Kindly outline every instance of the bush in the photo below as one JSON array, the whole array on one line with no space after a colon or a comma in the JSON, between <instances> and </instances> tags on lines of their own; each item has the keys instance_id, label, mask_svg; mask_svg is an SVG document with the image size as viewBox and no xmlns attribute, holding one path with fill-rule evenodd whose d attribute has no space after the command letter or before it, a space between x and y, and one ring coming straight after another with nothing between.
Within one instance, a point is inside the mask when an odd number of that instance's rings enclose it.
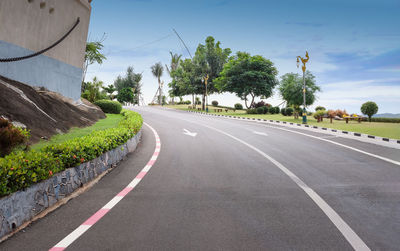
<instances>
[{"instance_id":1,"label":"bush","mask_svg":"<svg viewBox=\"0 0 400 251\"><path fill-rule=\"evenodd\" d=\"M260 107L256 108L256 110L257 114L264 114L264 107Z\"/></svg>"},{"instance_id":2,"label":"bush","mask_svg":"<svg viewBox=\"0 0 400 251\"><path fill-rule=\"evenodd\" d=\"M315 119L319 119L324 117L324 114L325 116L327 112L324 110L317 110L313 115L313 116Z\"/></svg>"},{"instance_id":3,"label":"bush","mask_svg":"<svg viewBox=\"0 0 400 251\"><path fill-rule=\"evenodd\" d=\"M275 108L271 106L271 107L268 108L268 112L271 114L275 114Z\"/></svg>"},{"instance_id":4,"label":"bush","mask_svg":"<svg viewBox=\"0 0 400 251\"><path fill-rule=\"evenodd\" d=\"M274 107L275 111L275 114L279 114L280 113L280 109L277 105L277 107Z\"/></svg>"},{"instance_id":5,"label":"bush","mask_svg":"<svg viewBox=\"0 0 400 251\"><path fill-rule=\"evenodd\" d=\"M256 108L265 106L265 105L264 101L261 101L253 104L253 108Z\"/></svg>"},{"instance_id":6,"label":"bush","mask_svg":"<svg viewBox=\"0 0 400 251\"><path fill-rule=\"evenodd\" d=\"M107 113L120 114L121 110L122 110L122 106L118 101L104 100L99 100L94 103L94 104L100 107L104 113Z\"/></svg>"},{"instance_id":7,"label":"bush","mask_svg":"<svg viewBox=\"0 0 400 251\"><path fill-rule=\"evenodd\" d=\"M119 123L117 127L103 130L95 131L86 136L77 138L58 144L53 144L36 151L34 150L27 152L20 151L16 153L12 153L4 158L0 158L0 196L6 195L27 187L42 180L50 178L53 174L70 167L74 167L84 162L89 161L125 143L137 133L141 128L143 122L142 118L139 114L132 111L123 110L121 114L125 117Z\"/></svg>"},{"instance_id":8,"label":"bush","mask_svg":"<svg viewBox=\"0 0 400 251\"><path fill-rule=\"evenodd\" d=\"M216 100L212 101L212 106L216 106L214 107L218 106L218 101L214 101Z\"/></svg>"},{"instance_id":9,"label":"bush","mask_svg":"<svg viewBox=\"0 0 400 251\"><path fill-rule=\"evenodd\" d=\"M235 109L238 110L242 110L243 108L242 104L238 103L237 102L234 106Z\"/></svg>"},{"instance_id":10,"label":"bush","mask_svg":"<svg viewBox=\"0 0 400 251\"><path fill-rule=\"evenodd\" d=\"M286 116L286 108L282 108L280 111L283 116Z\"/></svg>"},{"instance_id":11,"label":"bush","mask_svg":"<svg viewBox=\"0 0 400 251\"><path fill-rule=\"evenodd\" d=\"M189 105L191 104L191 101L189 100L185 101L184 100L184 104Z\"/></svg>"},{"instance_id":12,"label":"bush","mask_svg":"<svg viewBox=\"0 0 400 251\"><path fill-rule=\"evenodd\" d=\"M286 110L286 115L288 116L292 116L294 111L294 109L290 107L287 107Z\"/></svg>"},{"instance_id":13,"label":"bush","mask_svg":"<svg viewBox=\"0 0 400 251\"><path fill-rule=\"evenodd\" d=\"M254 109L247 109L246 112L248 114L257 114L257 113L256 109L252 108Z\"/></svg>"},{"instance_id":14,"label":"bush","mask_svg":"<svg viewBox=\"0 0 400 251\"><path fill-rule=\"evenodd\" d=\"M328 110L327 113L328 117L331 118L335 118L333 117L337 116L336 111L332 110Z\"/></svg>"},{"instance_id":15,"label":"bush","mask_svg":"<svg viewBox=\"0 0 400 251\"><path fill-rule=\"evenodd\" d=\"M400 123L400 118L386 118L380 117L376 118L372 117L371 120L371 122L376 122L391 123Z\"/></svg>"},{"instance_id":16,"label":"bush","mask_svg":"<svg viewBox=\"0 0 400 251\"><path fill-rule=\"evenodd\" d=\"M25 129L20 128L16 127L8 120L0 117L0 157L10 154L12 150L21 145L27 142L30 136L30 132Z\"/></svg>"},{"instance_id":17,"label":"bush","mask_svg":"<svg viewBox=\"0 0 400 251\"><path fill-rule=\"evenodd\" d=\"M315 109L315 111L322 110L326 110L326 108L322 106L317 106Z\"/></svg>"},{"instance_id":18,"label":"bush","mask_svg":"<svg viewBox=\"0 0 400 251\"><path fill-rule=\"evenodd\" d=\"M337 116L339 116L341 118L345 117L343 116L348 116L347 112L345 111L347 110L343 110L337 109L335 112Z\"/></svg>"},{"instance_id":19,"label":"bush","mask_svg":"<svg viewBox=\"0 0 400 251\"><path fill-rule=\"evenodd\" d=\"M263 113L266 114L268 113L268 107L266 106L261 107L263 108Z\"/></svg>"}]
</instances>

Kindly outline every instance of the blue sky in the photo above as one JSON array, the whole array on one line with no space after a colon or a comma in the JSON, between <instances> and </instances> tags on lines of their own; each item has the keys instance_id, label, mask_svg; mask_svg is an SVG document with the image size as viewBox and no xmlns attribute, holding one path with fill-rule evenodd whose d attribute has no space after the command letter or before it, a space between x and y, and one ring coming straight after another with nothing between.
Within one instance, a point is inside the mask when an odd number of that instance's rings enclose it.
<instances>
[{"instance_id":1,"label":"blue sky","mask_svg":"<svg viewBox=\"0 0 400 251\"><path fill-rule=\"evenodd\" d=\"M363 1L355 0L293 1L289 0L275 1L230 0L196 1L120 0L93 0L92 5L92 14L89 32L89 40L97 40L106 32L105 46L104 51L108 59L102 66L94 65L89 68L88 79L97 76L107 84L111 84L118 75L123 74L128 66L133 66L137 72L143 72L143 90L145 101L150 102L157 89L157 80L151 75L150 66L159 61L169 65L170 59L169 51L190 57L172 31L172 27L179 31L193 55L198 44L203 43L206 37L210 35L221 42L223 48L229 47L233 52L244 51L263 56L273 61L280 75L290 72L302 73L300 69L296 68L296 55L304 56L306 49L310 55L308 69L316 76L317 84L323 88L315 105L322 105L330 109L345 109L349 112L360 113L360 107L363 102L371 100L376 102L380 108L379 113L389 112L400 113L400 0ZM210 100L218 100L220 104L231 105L241 101L232 94L211 95ZM277 106L281 101L278 93L265 101ZM167 84L170 79L165 72L163 79Z\"/></svg>"}]
</instances>

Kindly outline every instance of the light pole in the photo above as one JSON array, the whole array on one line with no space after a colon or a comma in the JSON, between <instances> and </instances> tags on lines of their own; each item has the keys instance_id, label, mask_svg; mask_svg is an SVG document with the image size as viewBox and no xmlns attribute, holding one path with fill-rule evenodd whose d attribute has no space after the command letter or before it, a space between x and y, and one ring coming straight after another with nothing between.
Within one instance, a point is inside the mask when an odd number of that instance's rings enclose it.
<instances>
[{"instance_id":1,"label":"light pole","mask_svg":"<svg viewBox=\"0 0 400 251\"><path fill-rule=\"evenodd\" d=\"M303 64L302 66L303 76L303 105L302 118L302 122L303 124L307 124L307 119L306 102L306 90L305 79L306 63L308 62L309 58L308 52L306 51L305 59L300 56L297 56L297 67L299 67L299 62L300 64L299 58Z\"/></svg>"},{"instance_id":2,"label":"light pole","mask_svg":"<svg viewBox=\"0 0 400 251\"><path fill-rule=\"evenodd\" d=\"M208 73L207 76L203 77L202 81L204 82L206 91L206 111L208 114L208 97L207 88L207 84L209 77Z\"/></svg>"}]
</instances>

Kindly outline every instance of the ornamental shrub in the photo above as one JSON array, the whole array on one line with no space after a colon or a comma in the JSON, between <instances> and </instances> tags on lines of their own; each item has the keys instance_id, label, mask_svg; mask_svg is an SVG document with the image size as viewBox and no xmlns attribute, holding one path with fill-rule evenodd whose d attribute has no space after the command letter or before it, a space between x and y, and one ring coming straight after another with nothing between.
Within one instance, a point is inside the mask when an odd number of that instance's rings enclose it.
<instances>
[{"instance_id":1,"label":"ornamental shrub","mask_svg":"<svg viewBox=\"0 0 400 251\"><path fill-rule=\"evenodd\" d=\"M324 117L325 114L326 116L327 112L324 110L317 110L313 115L314 118L319 120L318 121L319 123L320 119Z\"/></svg>"},{"instance_id":2,"label":"ornamental shrub","mask_svg":"<svg viewBox=\"0 0 400 251\"><path fill-rule=\"evenodd\" d=\"M294 111L292 107L287 107L286 110L286 115L288 116L292 116Z\"/></svg>"},{"instance_id":3,"label":"ornamental shrub","mask_svg":"<svg viewBox=\"0 0 400 251\"><path fill-rule=\"evenodd\" d=\"M27 142L30 136L30 132L25 129L21 129L23 128L15 127L9 120L0 117L0 157L10 154L12 150L21 145L22 145Z\"/></svg>"},{"instance_id":4,"label":"ornamental shrub","mask_svg":"<svg viewBox=\"0 0 400 251\"><path fill-rule=\"evenodd\" d=\"M242 104L238 103L237 102L234 106L235 109L238 110L242 110L243 108Z\"/></svg>"},{"instance_id":5,"label":"ornamental shrub","mask_svg":"<svg viewBox=\"0 0 400 251\"><path fill-rule=\"evenodd\" d=\"M216 106L214 107L218 106L218 101L214 101L216 100L212 101L212 106Z\"/></svg>"},{"instance_id":6,"label":"ornamental shrub","mask_svg":"<svg viewBox=\"0 0 400 251\"><path fill-rule=\"evenodd\" d=\"M326 110L326 108L322 106L317 106L315 109L315 111L322 110Z\"/></svg>"},{"instance_id":7,"label":"ornamental shrub","mask_svg":"<svg viewBox=\"0 0 400 251\"><path fill-rule=\"evenodd\" d=\"M267 104L263 101L259 101L261 102L253 103L254 108L262 107L266 105Z\"/></svg>"},{"instance_id":8,"label":"ornamental shrub","mask_svg":"<svg viewBox=\"0 0 400 251\"><path fill-rule=\"evenodd\" d=\"M271 107L268 108L268 112L271 114L275 114L275 108L271 106Z\"/></svg>"},{"instance_id":9,"label":"ornamental shrub","mask_svg":"<svg viewBox=\"0 0 400 251\"><path fill-rule=\"evenodd\" d=\"M189 105L191 104L191 101L189 100L185 101L184 100L184 104Z\"/></svg>"},{"instance_id":10,"label":"ornamental shrub","mask_svg":"<svg viewBox=\"0 0 400 251\"><path fill-rule=\"evenodd\" d=\"M283 116L286 116L286 108L282 108L280 111Z\"/></svg>"},{"instance_id":11,"label":"ornamental shrub","mask_svg":"<svg viewBox=\"0 0 400 251\"><path fill-rule=\"evenodd\" d=\"M261 107L263 108L263 114L267 114L268 112L268 107L266 106Z\"/></svg>"},{"instance_id":12,"label":"ornamental shrub","mask_svg":"<svg viewBox=\"0 0 400 251\"><path fill-rule=\"evenodd\" d=\"M252 108L254 109L247 109L246 112L248 114L257 114L257 113L256 109Z\"/></svg>"},{"instance_id":13,"label":"ornamental shrub","mask_svg":"<svg viewBox=\"0 0 400 251\"><path fill-rule=\"evenodd\" d=\"M275 114L279 114L280 112L280 108L278 106L274 107L275 109Z\"/></svg>"},{"instance_id":14,"label":"ornamental shrub","mask_svg":"<svg viewBox=\"0 0 400 251\"><path fill-rule=\"evenodd\" d=\"M259 107L257 108L256 109L256 113L259 114L264 114L264 108L263 107Z\"/></svg>"},{"instance_id":15,"label":"ornamental shrub","mask_svg":"<svg viewBox=\"0 0 400 251\"><path fill-rule=\"evenodd\" d=\"M119 123L117 127L92 132L86 136L72 139L59 144L52 144L38 150L33 150L26 152L21 151L10 154L3 158L0 158L0 196L6 195L27 187L35 183L49 178L54 174L70 167L74 167L98 157L104 153L117 147L125 143L136 134L141 129L143 121L141 116L133 111L123 110L121 114L125 117Z\"/></svg>"},{"instance_id":16,"label":"ornamental shrub","mask_svg":"<svg viewBox=\"0 0 400 251\"><path fill-rule=\"evenodd\" d=\"M101 108L104 113L120 114L120 113L122 109L122 105L118 101L104 100L99 100L94 103L95 104Z\"/></svg>"}]
</instances>

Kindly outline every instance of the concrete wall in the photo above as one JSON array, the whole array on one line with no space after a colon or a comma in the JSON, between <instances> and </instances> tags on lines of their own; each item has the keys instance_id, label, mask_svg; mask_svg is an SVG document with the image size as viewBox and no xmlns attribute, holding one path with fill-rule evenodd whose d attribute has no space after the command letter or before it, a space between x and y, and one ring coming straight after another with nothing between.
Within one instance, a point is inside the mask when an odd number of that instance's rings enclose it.
<instances>
[{"instance_id":1,"label":"concrete wall","mask_svg":"<svg viewBox=\"0 0 400 251\"><path fill-rule=\"evenodd\" d=\"M88 0L0 0L0 58L14 57L23 56L46 48L62 37L74 24L79 16L81 22L70 35L60 44L43 55L31 59L18 62L0 63L0 75L34 86L43 86L51 90L56 91L68 97L79 100L85 49L90 18L91 7Z\"/></svg>"}]
</instances>

